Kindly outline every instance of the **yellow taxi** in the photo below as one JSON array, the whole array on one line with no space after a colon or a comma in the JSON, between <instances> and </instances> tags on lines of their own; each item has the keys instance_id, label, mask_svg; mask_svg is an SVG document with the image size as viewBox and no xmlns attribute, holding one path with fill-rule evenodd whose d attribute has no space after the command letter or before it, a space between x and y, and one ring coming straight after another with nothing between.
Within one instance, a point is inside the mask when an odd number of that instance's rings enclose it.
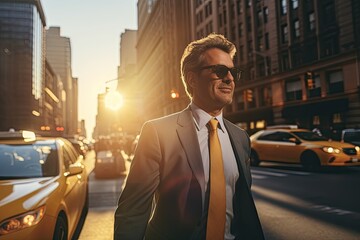
<instances>
[{"instance_id":1,"label":"yellow taxi","mask_svg":"<svg viewBox=\"0 0 360 240\"><path fill-rule=\"evenodd\" d=\"M258 166L261 161L270 161L286 163L301 163L305 169L311 171L319 170L321 166L360 166L360 148L351 144L327 139L327 138L316 133L305 129L299 129L296 127L292 126L287 128L285 127L265 129L258 132L250 136L252 152L251 153L251 164L254 166Z\"/></svg>"},{"instance_id":2,"label":"yellow taxi","mask_svg":"<svg viewBox=\"0 0 360 240\"><path fill-rule=\"evenodd\" d=\"M83 157L78 154L70 142L62 138L44 138L36 136L33 132L24 131L14 132L0 132L0 240L33 239L72 239L80 218L86 215L88 207L88 177L83 164Z\"/></svg>"}]
</instances>

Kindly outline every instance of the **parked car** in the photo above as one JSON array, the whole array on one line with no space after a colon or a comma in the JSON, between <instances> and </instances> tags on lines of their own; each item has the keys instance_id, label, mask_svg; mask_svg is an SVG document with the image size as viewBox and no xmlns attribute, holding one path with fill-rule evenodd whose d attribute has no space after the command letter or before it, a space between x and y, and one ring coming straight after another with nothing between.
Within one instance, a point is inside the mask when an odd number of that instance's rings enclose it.
<instances>
[{"instance_id":1,"label":"parked car","mask_svg":"<svg viewBox=\"0 0 360 240\"><path fill-rule=\"evenodd\" d=\"M288 163L301 163L305 169L312 171L317 170L322 166L360 166L360 148L351 144L329 140L325 137L305 129L290 128L284 129L271 128L271 129L262 130L250 136L252 149L251 156L251 164L256 167L262 161L270 161Z\"/></svg>"},{"instance_id":2,"label":"parked car","mask_svg":"<svg viewBox=\"0 0 360 240\"><path fill-rule=\"evenodd\" d=\"M343 142L347 142L360 147L360 129L343 129L341 135L341 141Z\"/></svg>"},{"instance_id":3,"label":"parked car","mask_svg":"<svg viewBox=\"0 0 360 240\"><path fill-rule=\"evenodd\" d=\"M64 240L72 238L80 219L88 211L88 177L83 164L83 157L79 155L68 140L56 137L38 137L32 132L20 131L18 132L0 132L0 239L59 239Z\"/></svg>"},{"instance_id":4,"label":"parked car","mask_svg":"<svg viewBox=\"0 0 360 240\"><path fill-rule=\"evenodd\" d=\"M72 138L68 138L67 140L71 143L77 152L85 158L86 156L86 148L83 142L80 141Z\"/></svg>"},{"instance_id":5,"label":"parked car","mask_svg":"<svg viewBox=\"0 0 360 240\"><path fill-rule=\"evenodd\" d=\"M101 150L103 151L98 151L96 154L96 158L94 170L95 176L97 178L107 178L116 177L120 176L124 174L126 170L125 161L120 151L115 153L113 151L109 150Z\"/></svg>"}]
</instances>

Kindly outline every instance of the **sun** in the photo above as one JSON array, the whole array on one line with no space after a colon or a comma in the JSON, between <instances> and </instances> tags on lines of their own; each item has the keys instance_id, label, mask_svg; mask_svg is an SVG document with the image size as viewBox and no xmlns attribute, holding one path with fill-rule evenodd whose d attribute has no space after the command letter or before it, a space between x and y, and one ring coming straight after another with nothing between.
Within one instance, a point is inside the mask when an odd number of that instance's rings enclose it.
<instances>
[{"instance_id":1,"label":"sun","mask_svg":"<svg viewBox=\"0 0 360 240\"><path fill-rule=\"evenodd\" d=\"M110 91L106 93L105 100L105 106L110 109L114 111L118 110L119 109L123 106L123 97L119 92L115 91Z\"/></svg>"}]
</instances>

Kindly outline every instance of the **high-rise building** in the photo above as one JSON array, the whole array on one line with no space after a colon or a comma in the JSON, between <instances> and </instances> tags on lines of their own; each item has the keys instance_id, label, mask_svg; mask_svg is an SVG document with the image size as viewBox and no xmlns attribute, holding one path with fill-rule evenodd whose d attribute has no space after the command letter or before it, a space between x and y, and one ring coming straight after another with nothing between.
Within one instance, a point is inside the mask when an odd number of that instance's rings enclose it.
<instances>
[{"instance_id":1,"label":"high-rise building","mask_svg":"<svg viewBox=\"0 0 360 240\"><path fill-rule=\"evenodd\" d=\"M136 47L137 41L137 30L125 29L125 32L121 33L120 40L120 64L118 74L118 81L117 90L123 97L123 104L119 110L119 118L118 120L124 133L133 135L139 132L144 120L143 96L141 93L137 76L137 51Z\"/></svg>"},{"instance_id":2,"label":"high-rise building","mask_svg":"<svg viewBox=\"0 0 360 240\"><path fill-rule=\"evenodd\" d=\"M145 119L148 119L165 115L182 109L190 102L182 85L180 75L180 60L186 46L191 40L190 16L192 15L190 11L190 0L179 1L175 0L138 0L138 29L137 44L138 84L141 88L143 99L144 115Z\"/></svg>"},{"instance_id":3,"label":"high-rise building","mask_svg":"<svg viewBox=\"0 0 360 240\"><path fill-rule=\"evenodd\" d=\"M72 135L77 134L78 116L78 103L77 98L78 94L77 83L77 79L72 77L71 47L71 43L68 37L61 36L60 27L51 27L46 30L46 57L52 67L56 73L60 76L64 86L65 94L64 119L64 133L67 135Z\"/></svg>"},{"instance_id":4,"label":"high-rise building","mask_svg":"<svg viewBox=\"0 0 360 240\"><path fill-rule=\"evenodd\" d=\"M233 104L227 107L225 113L226 117L249 131L254 132L272 124L295 123L306 128L312 128L317 127L329 129L338 129L360 126L360 102L359 98L360 80L359 71L360 33L359 29L360 15L360 1L350 0L337 1L333 0L220 0L198 0L192 2L193 15L192 22L194 34L199 38L205 36L211 32L221 33L237 45L237 52L235 63L244 69L244 77L241 82L237 84Z\"/></svg>"},{"instance_id":5,"label":"high-rise building","mask_svg":"<svg viewBox=\"0 0 360 240\"><path fill-rule=\"evenodd\" d=\"M43 90L45 71L44 40L44 29L46 24L43 9L39 0L0 0L0 105L0 130L9 130L10 127L18 130L22 129L38 131L43 122L43 106L44 102L43 95Z\"/></svg>"},{"instance_id":6,"label":"high-rise building","mask_svg":"<svg viewBox=\"0 0 360 240\"><path fill-rule=\"evenodd\" d=\"M39 130L46 131L41 134L48 133L54 135L62 135L64 129L63 118L63 107L64 103L62 97L63 89L63 85L60 79L59 75L56 74L48 62L46 61L45 75L44 96L43 118L43 122Z\"/></svg>"}]
</instances>

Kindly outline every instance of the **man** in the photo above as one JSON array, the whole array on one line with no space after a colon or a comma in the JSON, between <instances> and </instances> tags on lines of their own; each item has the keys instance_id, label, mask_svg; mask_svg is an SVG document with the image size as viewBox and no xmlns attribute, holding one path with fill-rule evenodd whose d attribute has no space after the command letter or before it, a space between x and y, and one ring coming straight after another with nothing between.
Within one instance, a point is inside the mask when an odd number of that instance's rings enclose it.
<instances>
[{"instance_id":1,"label":"man","mask_svg":"<svg viewBox=\"0 0 360 240\"><path fill-rule=\"evenodd\" d=\"M144 124L128 177L118 203L118 207L115 213L114 239L250 239L264 239L263 233L250 190L251 178L249 163L250 151L250 142L247 133L222 117L223 107L232 102L235 85L235 80L239 80L241 71L234 67L233 60L236 51L235 46L221 35L211 34L207 37L190 43L185 50L181 62L182 79L187 93L191 100L189 107L182 111ZM207 125L210 120L215 121L215 128L209 132ZM220 199L213 208L215 198ZM210 190L217 185L221 186L216 190Z\"/></svg>"}]
</instances>

